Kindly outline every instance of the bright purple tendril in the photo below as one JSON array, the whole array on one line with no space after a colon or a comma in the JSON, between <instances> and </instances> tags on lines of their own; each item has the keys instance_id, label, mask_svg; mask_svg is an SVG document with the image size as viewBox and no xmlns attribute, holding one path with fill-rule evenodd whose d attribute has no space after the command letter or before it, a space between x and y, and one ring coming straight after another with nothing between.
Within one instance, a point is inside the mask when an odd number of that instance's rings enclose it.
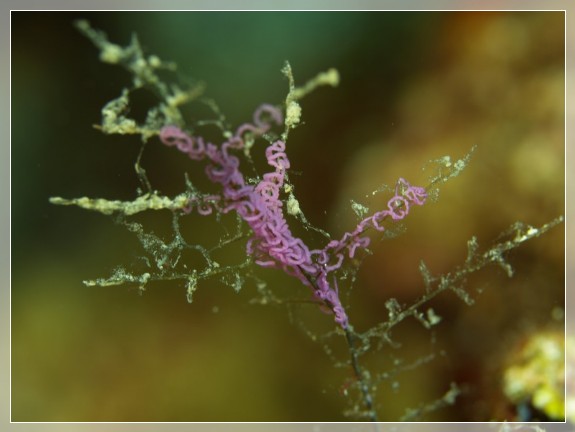
<instances>
[{"instance_id":1,"label":"bright purple tendril","mask_svg":"<svg viewBox=\"0 0 575 432\"><path fill-rule=\"evenodd\" d=\"M219 146L206 142L200 137L191 136L175 126L164 126L160 132L160 139L166 146L174 146L194 160L209 159L205 169L207 177L213 182L222 185L222 194L190 199L185 211L190 212L195 208L200 215L209 215L215 209L224 213L236 211L252 229L253 234L247 243L247 253L254 257L254 262L263 267L279 268L313 289L315 298L322 302L334 315L336 321L344 330L348 325L348 317L340 301L336 277L329 274L340 269L346 256L353 259L357 250L367 248L371 239L364 234L368 228L384 231L383 221L388 218L395 221L405 218L413 205L424 205L427 195L424 188L412 186L401 177L397 183L394 196L387 202L387 208L361 221L353 231L345 233L340 240L332 240L322 249L310 250L302 240L293 236L285 219L280 193L284 183L286 170L290 169L290 163L285 151L286 144L280 139L268 146L265 152L267 163L274 169L265 175L257 185L247 184L239 168L239 159L229 153L230 148L235 150L244 148L244 136L249 133L254 137L261 136L271 128L272 124L282 125L282 113L272 105L264 104L255 111L252 125L248 123L239 126L234 135Z\"/></svg>"}]
</instances>

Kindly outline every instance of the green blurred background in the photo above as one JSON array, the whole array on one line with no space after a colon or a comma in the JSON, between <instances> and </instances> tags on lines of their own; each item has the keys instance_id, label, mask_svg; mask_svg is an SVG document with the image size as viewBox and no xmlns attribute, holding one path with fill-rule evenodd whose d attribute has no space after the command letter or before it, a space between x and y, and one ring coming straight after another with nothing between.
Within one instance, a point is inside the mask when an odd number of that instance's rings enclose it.
<instances>
[{"instance_id":1,"label":"green blurred background","mask_svg":"<svg viewBox=\"0 0 575 432\"><path fill-rule=\"evenodd\" d=\"M112 41L126 45L134 32L146 51L177 62L182 73L208 83L208 92L233 126L245 122L261 102L279 104L286 97L287 83L279 70L288 59L298 84L333 66L342 75L339 88L318 90L302 102L304 124L291 134L288 145L297 197L310 222L338 236L356 224L348 199L364 202L374 210L384 205L389 196L364 197L382 184L392 185L400 175L422 186L432 173L421 170L428 161L449 154L459 158L477 144L471 164L460 177L443 186L439 201L417 209L408 218L404 235L378 244L363 267L351 298L350 318L360 330L386 318L385 302L390 296L409 304L424 289L417 267L422 258L434 274L448 271L464 259L467 240L474 234L486 246L517 219L536 226L564 213L564 14L557 12L372 12L112 13L14 12L12 22L12 421L345 421L342 386L350 371L335 368L325 353L291 322L285 308L249 305L256 289L248 285L238 294L216 282L201 284L192 305L185 302L185 289L177 283L152 284L142 296L132 287L85 288L81 280L108 275L116 265L133 263L141 252L135 238L106 217L77 209L49 206L49 196L133 199L139 183L132 167L140 147L135 137L104 136L91 126L100 122L100 107L118 95L131 78L122 70L99 62L96 49L72 27L73 20L83 18L106 32ZM564 232L562 226L511 254L516 276L509 280L499 270L487 271L469 281L473 292L483 291L474 307L467 307L448 293L432 304L444 320L432 335L415 323L406 323L394 334L403 347L371 364L385 371L395 355L409 361L435 351L436 359L383 385L380 396L382 420L394 420L421 403L437 398L456 380L469 390L454 407L429 416L430 420L459 421L500 419L507 406L499 391L497 373L508 352L532 331L563 326L561 312L564 306ZM183 173L195 169L193 163L161 145L148 145L143 161L154 187L169 195L183 190ZM271 287L303 298L308 292L279 271L258 271ZM189 230L200 232L189 241L208 242L218 240L199 218L190 218ZM166 214L150 217L151 226L158 231L170 221ZM327 323L332 319L312 308L305 313ZM310 245L321 246L321 238L302 232Z\"/></svg>"}]
</instances>

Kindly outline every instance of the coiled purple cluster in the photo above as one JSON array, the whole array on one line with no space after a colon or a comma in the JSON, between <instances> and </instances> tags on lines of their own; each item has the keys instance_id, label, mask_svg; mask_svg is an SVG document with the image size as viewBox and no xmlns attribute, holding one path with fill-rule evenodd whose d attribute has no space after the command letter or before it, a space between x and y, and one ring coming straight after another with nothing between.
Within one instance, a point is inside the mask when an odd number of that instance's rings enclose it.
<instances>
[{"instance_id":1,"label":"coiled purple cluster","mask_svg":"<svg viewBox=\"0 0 575 432\"><path fill-rule=\"evenodd\" d=\"M334 313L335 321L345 329L348 325L348 318L339 298L337 280L329 275L341 267L346 249L349 257L353 258L357 250L368 246L371 239L363 234L369 227L383 232L382 220L389 217L393 220L404 219L412 205L423 205L427 196L424 189L412 186L403 179L398 180L394 197L389 200L387 209L376 213L360 222L354 231L347 233L339 240L332 240L321 250L312 250L299 238L293 236L285 218L280 194L290 162L285 152L285 143L279 139L266 148L266 158L273 171L265 174L257 185L246 184L243 174L239 170L240 160L229 151L244 148L244 134L249 133L256 137L268 132L274 122L281 126L283 114L275 107L266 104L259 107L254 114L253 124L246 123L240 126L232 137L219 146L206 142L200 137L191 136L175 126L165 126L160 133L160 139L166 146L174 146L194 160L208 159L206 174L211 181L221 185L223 189L221 197L212 195L199 202L190 202L190 206L196 205L198 213L206 215L212 212L212 205L223 213L236 211L254 232L247 244L247 253L253 256L259 266L278 268L295 277L314 290L314 295Z\"/></svg>"}]
</instances>

